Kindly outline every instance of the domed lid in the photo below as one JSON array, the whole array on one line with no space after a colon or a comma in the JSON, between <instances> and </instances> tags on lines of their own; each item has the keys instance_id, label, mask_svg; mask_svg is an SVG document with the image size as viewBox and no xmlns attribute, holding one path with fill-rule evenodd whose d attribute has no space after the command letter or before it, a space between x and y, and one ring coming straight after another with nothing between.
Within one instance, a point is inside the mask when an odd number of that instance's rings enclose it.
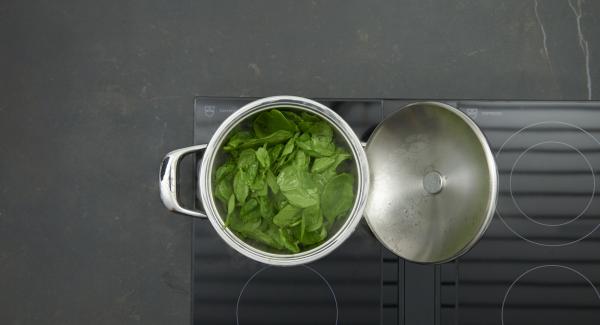
<instances>
[{"instance_id":1,"label":"domed lid","mask_svg":"<svg viewBox=\"0 0 600 325\"><path fill-rule=\"evenodd\" d=\"M481 236L491 221L495 210L497 191L497 170L493 155L483 134L471 119L458 110L448 105L434 102L423 102L409 105L390 115L374 131L367 144L366 151L371 173L371 184L365 212L365 218L376 237L390 250L399 256L411 261L423 263L439 263L451 260L468 251Z\"/></svg>"}]
</instances>

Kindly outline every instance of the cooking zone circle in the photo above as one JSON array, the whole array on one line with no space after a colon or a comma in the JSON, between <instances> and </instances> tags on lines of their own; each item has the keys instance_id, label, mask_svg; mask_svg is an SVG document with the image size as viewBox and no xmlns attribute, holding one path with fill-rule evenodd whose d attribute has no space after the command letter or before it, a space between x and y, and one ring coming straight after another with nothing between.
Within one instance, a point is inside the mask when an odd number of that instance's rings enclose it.
<instances>
[{"instance_id":1,"label":"cooking zone circle","mask_svg":"<svg viewBox=\"0 0 600 325\"><path fill-rule=\"evenodd\" d=\"M569 324L577 320L585 320L585 324L600 324L600 313L596 312L600 309L600 294L591 280L579 271L571 267L562 265L541 265L529 269L517 277L511 284L507 290L502 301L501 316L502 325L519 324ZM590 288L586 291L575 290L582 287Z\"/></svg>"},{"instance_id":2,"label":"cooking zone circle","mask_svg":"<svg viewBox=\"0 0 600 325\"><path fill-rule=\"evenodd\" d=\"M263 325L296 324L330 324L334 325L338 323L338 303L334 290L325 277L312 267L304 265L295 267L273 267L269 266L261 268L248 279L241 289L236 305L236 321L238 325L259 324Z\"/></svg>"},{"instance_id":3,"label":"cooking zone circle","mask_svg":"<svg viewBox=\"0 0 600 325\"><path fill-rule=\"evenodd\" d=\"M578 219L587 212L594 198L596 187L595 174L592 165L583 153L572 145L558 141L545 141L531 146L521 153L516 160L511 169L509 185L511 198L518 211L531 221L540 225L549 226L560 226L568 224ZM518 167L519 163L527 159L521 159L528 153L537 148L543 147L543 145L553 144L567 147L567 149L572 150L577 153L581 159L582 163L586 165L591 176L591 189L589 192L589 198L580 213L564 222L558 223L552 223L539 221L529 215L522 209L513 193L513 176L515 169L519 169Z\"/></svg>"},{"instance_id":4,"label":"cooking zone circle","mask_svg":"<svg viewBox=\"0 0 600 325\"><path fill-rule=\"evenodd\" d=\"M557 121L545 121L525 126L510 136L500 147L495 156L497 160L503 160L512 166L510 171L500 171L501 175L508 175L500 178L500 187L505 189L498 198L505 202L497 205L496 212L506 227L514 234L530 243L542 246L564 246L579 242L590 235L600 227L600 223L588 216L593 209L595 194L597 187L596 176L591 158L586 153L600 151L600 141L584 129L574 124ZM570 143L583 143L583 146L576 147ZM537 216L527 211L538 210ZM574 234L567 237L563 234ZM546 210L540 213L539 209Z\"/></svg>"}]
</instances>

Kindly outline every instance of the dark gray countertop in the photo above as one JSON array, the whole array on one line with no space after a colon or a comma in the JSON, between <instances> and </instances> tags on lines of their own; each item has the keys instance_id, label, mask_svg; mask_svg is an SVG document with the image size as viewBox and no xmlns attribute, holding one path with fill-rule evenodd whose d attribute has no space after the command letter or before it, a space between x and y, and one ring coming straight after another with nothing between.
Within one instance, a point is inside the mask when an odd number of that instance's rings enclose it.
<instances>
[{"instance_id":1,"label":"dark gray countertop","mask_svg":"<svg viewBox=\"0 0 600 325\"><path fill-rule=\"evenodd\" d=\"M309 97L464 98L489 99L600 99L600 2L596 1L343 1L273 1L241 2L180 0L164 1L15 1L0 2L0 126L0 324L188 324L190 316L190 219L166 212L158 197L157 176L159 161L168 150L192 144L193 100L194 95L251 96L291 94Z\"/></svg>"}]
</instances>

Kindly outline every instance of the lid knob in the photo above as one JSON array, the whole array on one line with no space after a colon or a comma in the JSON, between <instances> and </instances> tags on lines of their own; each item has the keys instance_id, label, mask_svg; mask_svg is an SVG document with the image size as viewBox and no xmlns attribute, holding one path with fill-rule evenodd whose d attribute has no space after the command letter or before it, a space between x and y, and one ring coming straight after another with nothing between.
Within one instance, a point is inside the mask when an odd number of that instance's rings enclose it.
<instances>
[{"instance_id":1,"label":"lid knob","mask_svg":"<svg viewBox=\"0 0 600 325\"><path fill-rule=\"evenodd\" d=\"M435 194L439 193L443 189L445 181L444 177L438 172L436 171L432 171L428 173L423 177L423 187L427 193L434 195Z\"/></svg>"}]
</instances>

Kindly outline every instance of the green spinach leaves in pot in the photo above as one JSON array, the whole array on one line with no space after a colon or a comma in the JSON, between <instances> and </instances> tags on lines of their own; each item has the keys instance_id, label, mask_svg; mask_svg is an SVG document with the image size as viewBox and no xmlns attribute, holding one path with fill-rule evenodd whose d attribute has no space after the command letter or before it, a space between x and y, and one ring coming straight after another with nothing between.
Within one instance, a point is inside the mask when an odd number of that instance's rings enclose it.
<instances>
[{"instance_id":1,"label":"green spinach leaves in pot","mask_svg":"<svg viewBox=\"0 0 600 325\"><path fill-rule=\"evenodd\" d=\"M225 225L242 238L257 241L274 249L294 253L319 245L326 239L337 219L346 217L354 202L354 176L340 167L352 158L349 152L335 143L335 136L330 124L318 116L305 112L296 112L283 108L260 112L243 130L234 131L223 148L228 153L226 161L216 170L215 196L222 204L223 210L227 213Z\"/></svg>"}]
</instances>

